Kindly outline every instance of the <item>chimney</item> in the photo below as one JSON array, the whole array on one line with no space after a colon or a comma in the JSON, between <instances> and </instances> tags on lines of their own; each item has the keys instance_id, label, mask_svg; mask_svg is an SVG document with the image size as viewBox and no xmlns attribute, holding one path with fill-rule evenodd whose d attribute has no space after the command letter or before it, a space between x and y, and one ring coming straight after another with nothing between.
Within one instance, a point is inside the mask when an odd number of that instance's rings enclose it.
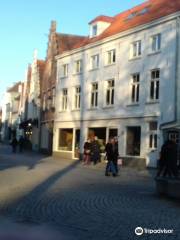
<instances>
[{"instance_id":1,"label":"chimney","mask_svg":"<svg viewBox=\"0 0 180 240\"><path fill-rule=\"evenodd\" d=\"M51 26L50 31L51 33L55 33L56 31L56 24L57 26L56 21L51 21Z\"/></svg>"}]
</instances>

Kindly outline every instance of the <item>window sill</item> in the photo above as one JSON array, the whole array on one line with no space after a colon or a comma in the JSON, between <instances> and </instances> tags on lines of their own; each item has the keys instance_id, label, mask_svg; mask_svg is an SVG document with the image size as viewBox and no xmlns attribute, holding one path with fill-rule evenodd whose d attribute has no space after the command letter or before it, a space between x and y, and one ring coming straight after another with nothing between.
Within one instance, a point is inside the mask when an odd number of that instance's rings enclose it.
<instances>
[{"instance_id":1,"label":"window sill","mask_svg":"<svg viewBox=\"0 0 180 240\"><path fill-rule=\"evenodd\" d=\"M78 72L80 73L74 73L73 76L77 76L82 75L82 72Z\"/></svg>"},{"instance_id":2,"label":"window sill","mask_svg":"<svg viewBox=\"0 0 180 240\"><path fill-rule=\"evenodd\" d=\"M107 105L109 106L104 106L103 109L110 109L114 108L114 105Z\"/></svg>"},{"instance_id":3,"label":"window sill","mask_svg":"<svg viewBox=\"0 0 180 240\"><path fill-rule=\"evenodd\" d=\"M136 56L138 57L133 57L129 58L129 61L139 60L143 57L141 56Z\"/></svg>"},{"instance_id":4,"label":"window sill","mask_svg":"<svg viewBox=\"0 0 180 240\"><path fill-rule=\"evenodd\" d=\"M151 52L147 55L149 56L156 55L161 53L161 50L156 50L158 51Z\"/></svg>"},{"instance_id":5,"label":"window sill","mask_svg":"<svg viewBox=\"0 0 180 240\"><path fill-rule=\"evenodd\" d=\"M151 148L148 150L152 153L157 151L157 148Z\"/></svg>"},{"instance_id":6,"label":"window sill","mask_svg":"<svg viewBox=\"0 0 180 240\"><path fill-rule=\"evenodd\" d=\"M64 113L68 111L69 110L60 110L59 113Z\"/></svg>"},{"instance_id":7,"label":"window sill","mask_svg":"<svg viewBox=\"0 0 180 240\"><path fill-rule=\"evenodd\" d=\"M68 74L67 76L62 76L61 75L60 80L67 78L68 78Z\"/></svg>"},{"instance_id":8,"label":"window sill","mask_svg":"<svg viewBox=\"0 0 180 240\"><path fill-rule=\"evenodd\" d=\"M146 102L146 105L155 104L159 104L160 103L159 100L156 100L152 101L154 100L150 100Z\"/></svg>"},{"instance_id":9,"label":"window sill","mask_svg":"<svg viewBox=\"0 0 180 240\"><path fill-rule=\"evenodd\" d=\"M126 107L130 107L139 106L141 104L137 103L129 103L131 104L127 104Z\"/></svg>"},{"instance_id":10,"label":"window sill","mask_svg":"<svg viewBox=\"0 0 180 240\"><path fill-rule=\"evenodd\" d=\"M99 67L95 67L97 68L90 69L89 72L91 72L99 70Z\"/></svg>"},{"instance_id":11,"label":"window sill","mask_svg":"<svg viewBox=\"0 0 180 240\"><path fill-rule=\"evenodd\" d=\"M99 110L99 108L97 107L91 107L86 110L90 111Z\"/></svg>"},{"instance_id":12,"label":"window sill","mask_svg":"<svg viewBox=\"0 0 180 240\"><path fill-rule=\"evenodd\" d=\"M107 67L114 66L116 63L117 62L109 64L104 65L105 69Z\"/></svg>"},{"instance_id":13,"label":"window sill","mask_svg":"<svg viewBox=\"0 0 180 240\"><path fill-rule=\"evenodd\" d=\"M80 109L73 109L70 111L75 112L80 112Z\"/></svg>"}]
</instances>

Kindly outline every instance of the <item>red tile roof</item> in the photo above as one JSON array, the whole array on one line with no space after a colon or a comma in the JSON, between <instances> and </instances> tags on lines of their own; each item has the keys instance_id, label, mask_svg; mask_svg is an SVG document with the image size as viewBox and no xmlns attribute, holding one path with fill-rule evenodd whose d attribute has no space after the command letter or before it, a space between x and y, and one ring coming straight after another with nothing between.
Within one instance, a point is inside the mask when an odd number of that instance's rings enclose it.
<instances>
[{"instance_id":1,"label":"red tile roof","mask_svg":"<svg viewBox=\"0 0 180 240\"><path fill-rule=\"evenodd\" d=\"M83 36L75 35L68 34L56 33L57 44L58 50L58 54L61 54L62 52L70 50L76 48L74 47L80 43L82 43L87 40L88 40L88 37Z\"/></svg>"},{"instance_id":2,"label":"red tile roof","mask_svg":"<svg viewBox=\"0 0 180 240\"><path fill-rule=\"evenodd\" d=\"M101 15L97 17L90 22L88 23L90 24L100 21L110 23L112 23L114 19L113 17L102 15Z\"/></svg>"},{"instance_id":3,"label":"red tile roof","mask_svg":"<svg viewBox=\"0 0 180 240\"><path fill-rule=\"evenodd\" d=\"M68 41L66 44L66 39L64 43L63 44L62 51L66 51L79 48L84 46L98 41L114 35L134 28L151 22L165 16L167 16L176 12L180 11L180 0L150 0L141 4L119 14L113 17L109 17L112 20L111 24L103 33L96 37L91 38L87 37L77 38L76 40L70 37L70 39L69 40L67 36ZM98 20L98 19L102 19L102 16L100 16L91 21L91 23ZM104 17L107 19L108 17Z\"/></svg>"}]
</instances>

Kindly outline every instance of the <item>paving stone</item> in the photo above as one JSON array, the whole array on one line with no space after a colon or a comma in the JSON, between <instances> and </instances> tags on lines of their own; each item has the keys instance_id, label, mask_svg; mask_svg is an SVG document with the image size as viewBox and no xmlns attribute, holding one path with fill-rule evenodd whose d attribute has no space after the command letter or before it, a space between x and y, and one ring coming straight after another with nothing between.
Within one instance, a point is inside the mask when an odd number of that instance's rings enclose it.
<instances>
[{"instance_id":1,"label":"paving stone","mask_svg":"<svg viewBox=\"0 0 180 240\"><path fill-rule=\"evenodd\" d=\"M32 228L45 224L47 229L59 232L59 236L64 236L61 239L68 237L80 240L88 239L99 240L113 239L128 240L140 239L134 232L136 227L157 229L159 228L174 229L174 234L170 235L161 234L153 235L144 234L141 239L174 239L180 239L180 234L179 230L180 222L180 205L178 202L159 197L156 193L154 178L155 172L151 170L141 171L125 167L120 170L119 176L115 177L104 177L105 164L101 163L96 166L85 166L80 162L63 160L32 153L12 154L9 147L0 145L0 180L1 184L0 195L0 215L6 219L7 217L21 226L26 225Z\"/></svg>"}]
</instances>

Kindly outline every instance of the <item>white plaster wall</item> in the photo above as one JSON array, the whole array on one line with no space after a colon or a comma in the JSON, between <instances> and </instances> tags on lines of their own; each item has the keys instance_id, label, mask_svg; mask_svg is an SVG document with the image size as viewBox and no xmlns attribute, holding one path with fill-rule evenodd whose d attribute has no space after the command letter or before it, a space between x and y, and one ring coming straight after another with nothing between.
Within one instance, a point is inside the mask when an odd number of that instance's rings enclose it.
<instances>
[{"instance_id":1,"label":"white plaster wall","mask_svg":"<svg viewBox=\"0 0 180 240\"><path fill-rule=\"evenodd\" d=\"M69 55L60 57L57 61L58 70L57 83L56 106L56 116L55 129L63 128L64 124L69 126L69 122L78 122L80 119L85 121L83 123L81 140L83 140L87 137L83 134L87 133L87 127L93 126L108 126L109 122L113 121L113 125L119 118L117 126L121 135L120 151L124 156L126 148L126 126L140 124L142 133L142 138L141 157L147 157L147 165L151 166L155 165L155 161L150 163L149 155L152 155L149 151L148 144L148 132L149 122L146 122L146 118L158 119L158 124L174 120L175 109L174 105L175 87L175 75L176 33L176 27L175 20L170 21L126 36L82 51L77 53L72 53ZM149 102L150 70L160 68L160 98L158 102L153 104ZM131 85L131 75L134 73L140 73L140 99L138 105L134 106L130 103ZM105 81L111 79L115 79L115 102L114 106L109 108L105 107ZM72 111L72 105L74 96L73 91L74 87L80 84L82 90L81 99L81 111ZM90 109L90 87L93 82L98 82L98 109ZM130 44L138 40L142 40L142 56L137 59L130 59ZM155 54L151 54L150 47L150 37L161 32L161 51ZM61 91L64 87L68 89L68 97L69 103L67 111L61 112L60 108L61 104ZM107 51L112 49L116 49L116 63L106 67L105 55ZM90 60L91 56L99 53L99 68L95 70L90 70ZM83 74L74 74L74 60L83 59ZM68 77L60 78L60 66L65 63L69 63L69 70ZM159 148L153 154L153 160L158 157ZM54 150L57 150L57 140L54 140L55 143ZM102 121L106 121L105 125L99 123ZM58 135L56 130L55 139L57 139ZM141 116L142 121L139 120ZM128 119L126 121L122 119ZM82 141L81 146L82 149Z\"/></svg>"}]
</instances>

